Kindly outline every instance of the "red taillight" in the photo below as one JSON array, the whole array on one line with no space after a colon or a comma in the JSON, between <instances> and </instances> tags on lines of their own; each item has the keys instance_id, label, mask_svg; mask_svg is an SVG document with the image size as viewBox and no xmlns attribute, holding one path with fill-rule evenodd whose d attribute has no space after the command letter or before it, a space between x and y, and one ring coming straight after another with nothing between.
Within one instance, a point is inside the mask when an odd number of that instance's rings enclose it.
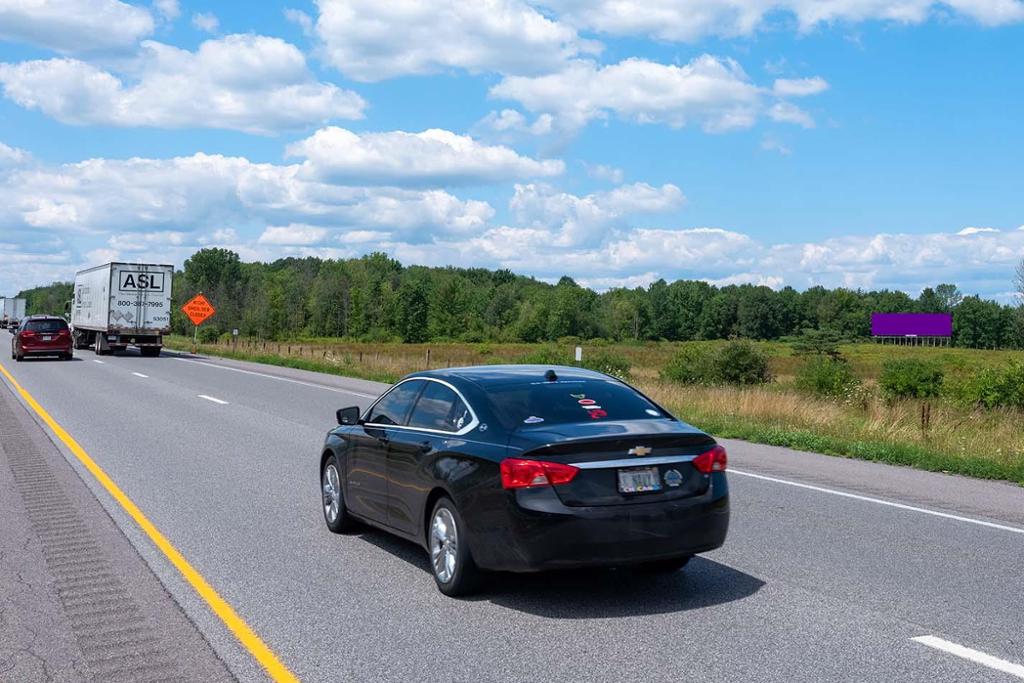
<instances>
[{"instance_id":1,"label":"red taillight","mask_svg":"<svg viewBox=\"0 0 1024 683\"><path fill-rule=\"evenodd\" d=\"M33 331L29 330L25 330L20 333L21 338L29 338L37 336L35 335L37 334Z\"/></svg>"},{"instance_id":2,"label":"red taillight","mask_svg":"<svg viewBox=\"0 0 1024 683\"><path fill-rule=\"evenodd\" d=\"M58 330L58 336L68 336L70 333L69 329L65 328Z\"/></svg>"},{"instance_id":3,"label":"red taillight","mask_svg":"<svg viewBox=\"0 0 1024 683\"><path fill-rule=\"evenodd\" d=\"M543 461L509 458L501 461L500 468L503 488L510 489L563 484L570 482L576 475L580 469L574 466Z\"/></svg>"},{"instance_id":4,"label":"red taillight","mask_svg":"<svg viewBox=\"0 0 1024 683\"><path fill-rule=\"evenodd\" d=\"M692 462L693 466L700 472L706 474L719 471L725 471L727 467L727 454L725 448L720 445L716 445L711 449L697 456Z\"/></svg>"}]
</instances>

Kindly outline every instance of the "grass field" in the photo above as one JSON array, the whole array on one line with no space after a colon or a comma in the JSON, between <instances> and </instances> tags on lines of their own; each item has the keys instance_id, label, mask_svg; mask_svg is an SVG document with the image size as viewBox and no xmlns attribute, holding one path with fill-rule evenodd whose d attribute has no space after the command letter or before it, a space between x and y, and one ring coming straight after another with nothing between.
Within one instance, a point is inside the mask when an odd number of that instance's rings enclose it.
<instances>
[{"instance_id":1,"label":"grass field","mask_svg":"<svg viewBox=\"0 0 1024 683\"><path fill-rule=\"evenodd\" d=\"M584 346L584 355L605 352L626 358L631 365L630 380L679 417L715 435L838 455L893 463L984 478L1002 479L1024 485L1024 414L1019 410L967 408L936 400L927 406L921 401L886 402L877 392L877 381L884 359L903 357L923 357L941 364L950 379L966 377L986 367L997 367L1013 359L1024 360L1024 352L939 348L916 348L867 344L847 345L840 349L864 384L860 390L842 400L830 400L798 393L792 382L802 360L784 343L764 342L757 345L769 356L774 382L760 387L687 387L660 380L660 371L682 344L660 343ZM322 339L305 339L296 341L201 345L201 352L382 381L392 381L407 373L424 369L491 363L520 362L539 351L539 344L371 344ZM167 341L171 348L187 349L192 341L174 336ZM571 346L562 345L561 353L571 353ZM929 420L922 419L922 410L929 410Z\"/></svg>"}]
</instances>

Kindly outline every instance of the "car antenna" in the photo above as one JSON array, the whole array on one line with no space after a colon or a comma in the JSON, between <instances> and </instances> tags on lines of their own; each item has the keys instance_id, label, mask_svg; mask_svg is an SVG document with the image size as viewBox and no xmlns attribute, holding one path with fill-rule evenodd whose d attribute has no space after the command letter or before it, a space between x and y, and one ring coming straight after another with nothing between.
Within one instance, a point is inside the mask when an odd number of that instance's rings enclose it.
<instances>
[{"instance_id":1,"label":"car antenna","mask_svg":"<svg viewBox=\"0 0 1024 683\"><path fill-rule=\"evenodd\" d=\"M548 369L544 376L545 380L550 381L548 382L553 382L558 380L558 376L553 369Z\"/></svg>"}]
</instances>

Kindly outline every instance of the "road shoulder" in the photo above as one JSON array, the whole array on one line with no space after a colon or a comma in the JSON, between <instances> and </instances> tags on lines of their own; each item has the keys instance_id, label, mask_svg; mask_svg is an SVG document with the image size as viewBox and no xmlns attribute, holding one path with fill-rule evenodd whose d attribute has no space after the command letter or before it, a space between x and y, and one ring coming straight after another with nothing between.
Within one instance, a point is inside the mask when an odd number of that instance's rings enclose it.
<instances>
[{"instance_id":1,"label":"road shoulder","mask_svg":"<svg viewBox=\"0 0 1024 683\"><path fill-rule=\"evenodd\" d=\"M50 439L9 390L0 390L0 519L5 520L0 526L0 679L23 682L59 680L178 680L233 681L232 675Z\"/></svg>"}]
</instances>

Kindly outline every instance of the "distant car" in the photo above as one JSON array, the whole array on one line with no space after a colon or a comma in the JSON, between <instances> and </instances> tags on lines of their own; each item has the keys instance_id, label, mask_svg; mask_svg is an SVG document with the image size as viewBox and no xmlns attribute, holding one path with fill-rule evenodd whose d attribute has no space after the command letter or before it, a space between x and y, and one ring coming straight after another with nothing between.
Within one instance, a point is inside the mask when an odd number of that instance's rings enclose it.
<instances>
[{"instance_id":1,"label":"distant car","mask_svg":"<svg viewBox=\"0 0 1024 683\"><path fill-rule=\"evenodd\" d=\"M53 316L29 316L23 320L17 330L13 334L11 355L14 360L21 361L27 356L57 356L65 360L71 360L73 356L72 339L68 325L64 319Z\"/></svg>"},{"instance_id":2,"label":"distant car","mask_svg":"<svg viewBox=\"0 0 1024 683\"><path fill-rule=\"evenodd\" d=\"M350 530L356 521L365 522L424 546L439 590L450 596L472 591L481 569L522 572L586 566L640 565L649 570L670 571L682 568L693 555L722 546L730 520L725 451L710 436L682 422L624 382L603 374L577 368L538 366L481 366L416 373L405 377L376 400L362 417L358 407L336 411L340 426L329 432L319 461L323 511L328 528L337 534Z\"/></svg>"}]
</instances>

